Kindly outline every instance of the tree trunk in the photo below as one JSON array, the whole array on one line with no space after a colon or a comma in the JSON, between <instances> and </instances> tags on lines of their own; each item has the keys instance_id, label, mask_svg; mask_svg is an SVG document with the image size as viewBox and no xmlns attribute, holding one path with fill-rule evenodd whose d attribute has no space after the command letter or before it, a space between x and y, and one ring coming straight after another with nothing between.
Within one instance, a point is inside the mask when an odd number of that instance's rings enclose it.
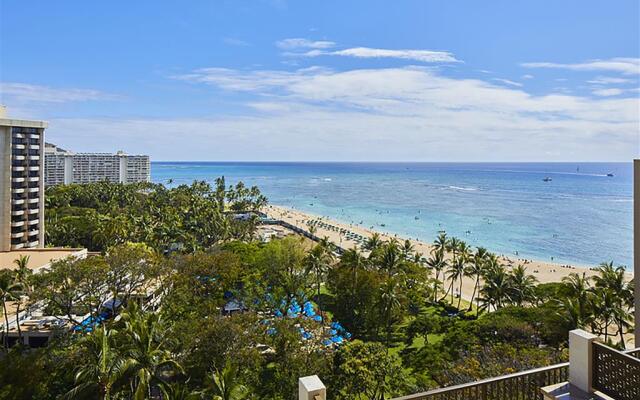
<instances>
[{"instance_id":1,"label":"tree trunk","mask_svg":"<svg viewBox=\"0 0 640 400\"><path fill-rule=\"evenodd\" d=\"M3 299L2 302L5 324L5 331L3 336L3 340L5 349L8 349L8 339L9 323L8 316L5 299Z\"/></svg>"},{"instance_id":2,"label":"tree trunk","mask_svg":"<svg viewBox=\"0 0 640 400\"><path fill-rule=\"evenodd\" d=\"M20 308L20 304L18 301L16 311L16 321L18 337L18 342L21 344L23 344L22 335L19 318Z\"/></svg>"}]
</instances>

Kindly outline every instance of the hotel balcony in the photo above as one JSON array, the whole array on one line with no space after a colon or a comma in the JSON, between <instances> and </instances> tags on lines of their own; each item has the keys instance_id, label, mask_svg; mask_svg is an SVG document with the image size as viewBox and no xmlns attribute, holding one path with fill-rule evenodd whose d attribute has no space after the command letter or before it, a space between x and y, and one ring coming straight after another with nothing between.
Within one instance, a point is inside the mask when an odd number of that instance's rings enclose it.
<instances>
[{"instance_id":1,"label":"hotel balcony","mask_svg":"<svg viewBox=\"0 0 640 400\"><path fill-rule=\"evenodd\" d=\"M21 133L14 133L13 136L13 138L21 139L25 138L25 135Z\"/></svg>"},{"instance_id":2,"label":"hotel balcony","mask_svg":"<svg viewBox=\"0 0 640 400\"><path fill-rule=\"evenodd\" d=\"M40 177L36 176L37 177L29 177L28 180L30 182L36 182L40 180Z\"/></svg>"},{"instance_id":3,"label":"hotel balcony","mask_svg":"<svg viewBox=\"0 0 640 400\"><path fill-rule=\"evenodd\" d=\"M12 169L13 171L18 172L25 171L25 167L23 166L13 166Z\"/></svg>"},{"instance_id":4,"label":"hotel balcony","mask_svg":"<svg viewBox=\"0 0 640 400\"><path fill-rule=\"evenodd\" d=\"M21 227L25 225L26 221L22 220L23 221L17 221L11 222L11 227Z\"/></svg>"},{"instance_id":5,"label":"hotel balcony","mask_svg":"<svg viewBox=\"0 0 640 400\"><path fill-rule=\"evenodd\" d=\"M25 214L25 210L14 210L16 211L12 211L11 215L14 216L21 216Z\"/></svg>"},{"instance_id":6,"label":"hotel balcony","mask_svg":"<svg viewBox=\"0 0 640 400\"><path fill-rule=\"evenodd\" d=\"M11 192L15 194L21 194L25 192L25 188L12 188Z\"/></svg>"},{"instance_id":7,"label":"hotel balcony","mask_svg":"<svg viewBox=\"0 0 640 400\"><path fill-rule=\"evenodd\" d=\"M25 182L26 179L23 177L15 177L17 178L12 178L12 181L17 183L24 182Z\"/></svg>"},{"instance_id":8,"label":"hotel balcony","mask_svg":"<svg viewBox=\"0 0 640 400\"><path fill-rule=\"evenodd\" d=\"M40 149L40 145L34 144L30 144L29 147L29 149L38 150Z\"/></svg>"},{"instance_id":9,"label":"hotel balcony","mask_svg":"<svg viewBox=\"0 0 640 400\"><path fill-rule=\"evenodd\" d=\"M442 388L397 398L391 400L640 400L640 348L622 352L598 342L597 337L581 330L574 330L569 333L569 362L454 386ZM316 375L299 378L299 400L327 400L327 389Z\"/></svg>"},{"instance_id":10,"label":"hotel balcony","mask_svg":"<svg viewBox=\"0 0 640 400\"><path fill-rule=\"evenodd\" d=\"M29 209L28 212L29 215L33 214L37 214L39 213L39 209L37 208L33 208L35 209Z\"/></svg>"},{"instance_id":11,"label":"hotel balcony","mask_svg":"<svg viewBox=\"0 0 640 400\"><path fill-rule=\"evenodd\" d=\"M40 156L38 155L29 155L29 159L32 160L40 160Z\"/></svg>"},{"instance_id":12,"label":"hotel balcony","mask_svg":"<svg viewBox=\"0 0 640 400\"><path fill-rule=\"evenodd\" d=\"M22 150L26 148L24 144L20 144L16 143L17 144L13 144L13 148L18 150Z\"/></svg>"},{"instance_id":13,"label":"hotel balcony","mask_svg":"<svg viewBox=\"0 0 640 400\"><path fill-rule=\"evenodd\" d=\"M21 249L25 247L25 244L23 243L17 243L19 244L15 244L11 245L11 249L13 250L17 250Z\"/></svg>"},{"instance_id":14,"label":"hotel balcony","mask_svg":"<svg viewBox=\"0 0 640 400\"><path fill-rule=\"evenodd\" d=\"M37 193L39 191L39 187L30 187L29 189L28 187L28 192L31 193Z\"/></svg>"},{"instance_id":15,"label":"hotel balcony","mask_svg":"<svg viewBox=\"0 0 640 400\"><path fill-rule=\"evenodd\" d=\"M39 234L39 230L37 229L33 229L35 230L29 230L28 232L28 236L34 236Z\"/></svg>"},{"instance_id":16,"label":"hotel balcony","mask_svg":"<svg viewBox=\"0 0 640 400\"><path fill-rule=\"evenodd\" d=\"M33 240L35 241L28 242L27 246L30 247L37 247L39 245L39 241L37 240Z\"/></svg>"},{"instance_id":17,"label":"hotel balcony","mask_svg":"<svg viewBox=\"0 0 640 400\"><path fill-rule=\"evenodd\" d=\"M40 223L39 219L33 219L28 221L28 225L36 225Z\"/></svg>"},{"instance_id":18,"label":"hotel balcony","mask_svg":"<svg viewBox=\"0 0 640 400\"><path fill-rule=\"evenodd\" d=\"M12 204L15 205L21 205L25 204L25 199L12 199Z\"/></svg>"},{"instance_id":19,"label":"hotel balcony","mask_svg":"<svg viewBox=\"0 0 640 400\"><path fill-rule=\"evenodd\" d=\"M28 169L29 167L29 171L39 171L40 169L40 167L38 166L29 166Z\"/></svg>"},{"instance_id":20,"label":"hotel balcony","mask_svg":"<svg viewBox=\"0 0 640 400\"><path fill-rule=\"evenodd\" d=\"M38 134L29 134L29 138L34 139L40 139L40 135Z\"/></svg>"},{"instance_id":21,"label":"hotel balcony","mask_svg":"<svg viewBox=\"0 0 640 400\"><path fill-rule=\"evenodd\" d=\"M26 201L30 204L35 204L39 202L39 198L31 198Z\"/></svg>"},{"instance_id":22,"label":"hotel balcony","mask_svg":"<svg viewBox=\"0 0 640 400\"><path fill-rule=\"evenodd\" d=\"M25 236L25 232L14 232L16 233L11 233L11 237L12 239L21 238Z\"/></svg>"},{"instance_id":23,"label":"hotel balcony","mask_svg":"<svg viewBox=\"0 0 640 400\"><path fill-rule=\"evenodd\" d=\"M22 161L20 160L24 160L27 158L23 155L13 155L13 159L15 160Z\"/></svg>"}]
</instances>

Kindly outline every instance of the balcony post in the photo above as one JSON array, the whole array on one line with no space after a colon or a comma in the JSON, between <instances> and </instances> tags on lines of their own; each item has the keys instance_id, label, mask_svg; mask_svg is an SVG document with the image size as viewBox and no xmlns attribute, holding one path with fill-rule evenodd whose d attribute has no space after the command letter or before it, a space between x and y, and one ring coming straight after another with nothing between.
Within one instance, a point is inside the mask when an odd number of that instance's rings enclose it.
<instances>
[{"instance_id":1,"label":"balcony post","mask_svg":"<svg viewBox=\"0 0 640 400\"><path fill-rule=\"evenodd\" d=\"M310 376L299 378L299 400L326 400L326 389L324 385L317 375L312 375L314 376Z\"/></svg>"},{"instance_id":2,"label":"balcony post","mask_svg":"<svg viewBox=\"0 0 640 400\"><path fill-rule=\"evenodd\" d=\"M634 219L634 256L633 254L634 266L635 292L635 346L636 348L640 347L640 159L636 159L634 162Z\"/></svg>"},{"instance_id":3,"label":"balcony post","mask_svg":"<svg viewBox=\"0 0 640 400\"><path fill-rule=\"evenodd\" d=\"M593 393L592 385L593 343L597 338L596 336L580 329L577 329L569 332L569 354L570 359L569 372L569 383L580 390L586 393Z\"/></svg>"}]
</instances>

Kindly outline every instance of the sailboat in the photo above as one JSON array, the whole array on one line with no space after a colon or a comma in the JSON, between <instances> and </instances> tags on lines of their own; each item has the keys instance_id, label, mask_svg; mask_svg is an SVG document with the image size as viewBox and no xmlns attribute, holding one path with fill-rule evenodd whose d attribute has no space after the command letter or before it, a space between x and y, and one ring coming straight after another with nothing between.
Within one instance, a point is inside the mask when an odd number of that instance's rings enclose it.
<instances>
[{"instance_id":1,"label":"sailboat","mask_svg":"<svg viewBox=\"0 0 640 400\"><path fill-rule=\"evenodd\" d=\"M544 182L548 182L552 181L552 178L548 176L543 179Z\"/></svg>"}]
</instances>

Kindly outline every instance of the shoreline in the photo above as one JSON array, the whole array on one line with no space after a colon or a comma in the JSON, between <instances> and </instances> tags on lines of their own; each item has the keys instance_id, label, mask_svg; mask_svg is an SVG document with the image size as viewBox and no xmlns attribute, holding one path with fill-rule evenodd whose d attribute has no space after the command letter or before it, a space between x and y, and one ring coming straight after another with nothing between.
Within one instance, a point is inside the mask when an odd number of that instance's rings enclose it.
<instances>
[{"instance_id":1,"label":"shoreline","mask_svg":"<svg viewBox=\"0 0 640 400\"><path fill-rule=\"evenodd\" d=\"M403 242L408 239L414 247L414 251L421 253L428 258L432 247L431 242L422 241L368 228L355 224L344 223L332 218L317 215L285 206L270 204L265 209L266 214L273 218L285 221L305 231L309 230L307 223L311 221L322 221L324 225L316 225L316 236L323 237L327 236L331 242L345 249L359 247L359 241L352 239L352 235L347 236L346 231L368 239L373 233L378 233L383 241L389 240L394 238ZM588 278L598 273L593 270L594 266L571 264L563 264L531 259L520 259L512 256L500 255L500 257L509 268L522 264L527 268L527 272L537 278L539 283L559 282L571 273L585 273ZM463 278L462 298L468 301L472 295L474 287L474 281L470 278ZM632 273L626 272L628 279L632 279Z\"/></svg>"}]
</instances>

